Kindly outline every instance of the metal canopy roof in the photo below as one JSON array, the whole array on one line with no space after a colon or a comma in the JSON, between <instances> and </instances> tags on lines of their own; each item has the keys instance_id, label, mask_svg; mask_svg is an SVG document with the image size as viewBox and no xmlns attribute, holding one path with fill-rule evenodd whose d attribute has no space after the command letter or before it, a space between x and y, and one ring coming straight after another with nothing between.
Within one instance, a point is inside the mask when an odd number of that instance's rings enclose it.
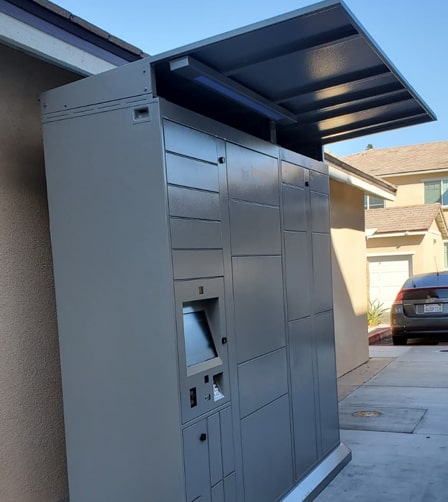
<instances>
[{"instance_id":1,"label":"metal canopy roof","mask_svg":"<svg viewBox=\"0 0 448 502\"><path fill-rule=\"evenodd\" d=\"M154 57L150 59L154 71L157 94L188 108L266 139L272 139L276 133L276 143L299 152L308 145L321 145L434 120L435 115L394 67L341 1L327 0L314 5Z\"/></svg>"}]
</instances>

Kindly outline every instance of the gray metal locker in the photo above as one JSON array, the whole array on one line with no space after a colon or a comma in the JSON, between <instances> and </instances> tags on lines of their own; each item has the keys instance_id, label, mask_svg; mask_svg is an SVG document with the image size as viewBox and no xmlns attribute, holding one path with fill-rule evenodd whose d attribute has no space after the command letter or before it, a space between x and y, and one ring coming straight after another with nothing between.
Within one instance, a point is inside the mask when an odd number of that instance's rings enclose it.
<instances>
[{"instance_id":1,"label":"gray metal locker","mask_svg":"<svg viewBox=\"0 0 448 502\"><path fill-rule=\"evenodd\" d=\"M125 97L126 83L147 67L144 62L128 66L129 77L123 82L123 70L76 83L45 95L44 135L63 379L70 495L72 502L109 502L163 500L191 502L276 502L295 490L328 457L329 471L322 474L326 478L349 458L349 452L340 444L336 402L328 216L328 176L324 165L151 96ZM107 106L91 105L102 98L100 82L122 90ZM80 106L80 85L87 106Z\"/></svg>"}]
</instances>

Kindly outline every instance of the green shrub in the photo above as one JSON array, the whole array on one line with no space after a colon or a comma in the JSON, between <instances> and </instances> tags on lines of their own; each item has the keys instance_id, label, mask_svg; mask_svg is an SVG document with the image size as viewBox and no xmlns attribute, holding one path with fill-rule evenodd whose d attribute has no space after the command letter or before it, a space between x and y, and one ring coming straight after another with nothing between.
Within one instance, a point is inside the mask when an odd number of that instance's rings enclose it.
<instances>
[{"instance_id":1,"label":"green shrub","mask_svg":"<svg viewBox=\"0 0 448 502\"><path fill-rule=\"evenodd\" d=\"M373 301L373 302L369 301L367 314L368 324L369 327L373 327L379 325L383 320L384 315L387 310L384 306L385 305L377 300Z\"/></svg>"}]
</instances>

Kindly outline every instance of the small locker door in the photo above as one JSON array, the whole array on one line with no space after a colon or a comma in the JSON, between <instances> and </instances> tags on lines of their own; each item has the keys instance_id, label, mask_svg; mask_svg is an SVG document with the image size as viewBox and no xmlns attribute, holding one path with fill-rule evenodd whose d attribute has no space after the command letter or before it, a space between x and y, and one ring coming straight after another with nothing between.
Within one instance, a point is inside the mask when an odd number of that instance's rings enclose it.
<instances>
[{"instance_id":1,"label":"small locker door","mask_svg":"<svg viewBox=\"0 0 448 502\"><path fill-rule=\"evenodd\" d=\"M205 419L187 428L183 432L183 437L185 464L186 486L187 502L211 502L210 487L209 448L208 444L209 440L207 430L207 422Z\"/></svg>"},{"instance_id":2,"label":"small locker door","mask_svg":"<svg viewBox=\"0 0 448 502\"><path fill-rule=\"evenodd\" d=\"M236 502L236 486L233 441L232 418L230 406L216 413L188 427L183 431L184 453L186 481L187 502Z\"/></svg>"}]
</instances>

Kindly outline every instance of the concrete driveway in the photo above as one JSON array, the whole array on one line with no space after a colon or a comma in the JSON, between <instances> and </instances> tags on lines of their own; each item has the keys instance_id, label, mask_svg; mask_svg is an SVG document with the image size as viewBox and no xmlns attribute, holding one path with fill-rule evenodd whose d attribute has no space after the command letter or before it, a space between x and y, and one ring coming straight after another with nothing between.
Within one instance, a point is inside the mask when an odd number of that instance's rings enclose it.
<instances>
[{"instance_id":1,"label":"concrete driveway","mask_svg":"<svg viewBox=\"0 0 448 502\"><path fill-rule=\"evenodd\" d=\"M358 369L341 378L339 382L340 394L347 396L340 401L341 440L352 450L352 460L317 498L317 502L376 502L380 501L405 502L446 502L448 498L448 346L436 345L399 347L387 346L370 346L370 361Z\"/></svg>"}]
</instances>

